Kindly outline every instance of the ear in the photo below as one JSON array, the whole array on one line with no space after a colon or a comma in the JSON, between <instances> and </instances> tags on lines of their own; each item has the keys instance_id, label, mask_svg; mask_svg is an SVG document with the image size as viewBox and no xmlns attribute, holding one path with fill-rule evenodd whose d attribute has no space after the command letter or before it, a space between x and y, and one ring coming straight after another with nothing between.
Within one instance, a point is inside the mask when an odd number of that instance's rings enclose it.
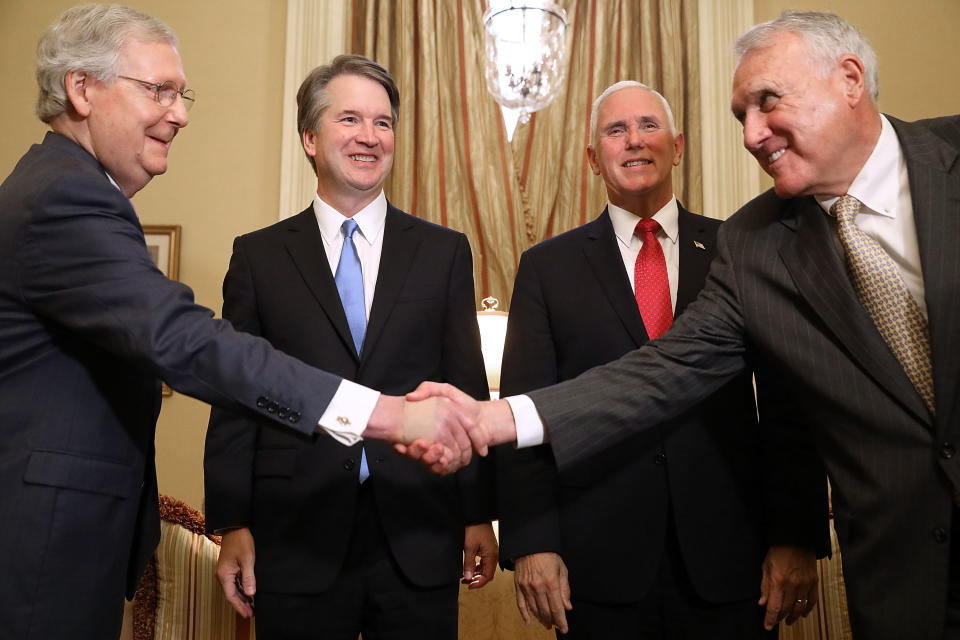
<instances>
[{"instance_id":1,"label":"ear","mask_svg":"<svg viewBox=\"0 0 960 640\"><path fill-rule=\"evenodd\" d=\"M683 152L685 143L683 133L681 132L677 134L674 143L674 152L673 165L678 166L680 162Z\"/></svg>"},{"instance_id":2,"label":"ear","mask_svg":"<svg viewBox=\"0 0 960 640\"><path fill-rule=\"evenodd\" d=\"M64 79L64 83L68 101L73 108L80 117L85 118L91 113L91 105L87 94L88 88L87 83L93 79L85 72L76 70L67 72Z\"/></svg>"},{"instance_id":3,"label":"ear","mask_svg":"<svg viewBox=\"0 0 960 640\"><path fill-rule=\"evenodd\" d=\"M854 107L865 97L866 92L864 67L862 61L856 56L852 54L848 54L843 56L838 64L837 69L838 78L842 88L843 94L849 106Z\"/></svg>"},{"instance_id":4,"label":"ear","mask_svg":"<svg viewBox=\"0 0 960 640\"><path fill-rule=\"evenodd\" d=\"M586 148L586 156L591 168L594 175L600 175L600 168L595 149L591 146L589 144Z\"/></svg>"},{"instance_id":5,"label":"ear","mask_svg":"<svg viewBox=\"0 0 960 640\"><path fill-rule=\"evenodd\" d=\"M316 146L316 133L309 129L307 129L303 132L302 139L303 147L306 153L311 157L315 158L317 153Z\"/></svg>"}]
</instances>

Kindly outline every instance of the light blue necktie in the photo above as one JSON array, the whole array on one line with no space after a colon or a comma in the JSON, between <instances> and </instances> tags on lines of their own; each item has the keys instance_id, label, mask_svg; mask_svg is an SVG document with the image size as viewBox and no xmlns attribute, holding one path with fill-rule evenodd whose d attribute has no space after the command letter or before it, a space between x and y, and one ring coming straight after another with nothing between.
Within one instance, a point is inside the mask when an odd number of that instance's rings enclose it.
<instances>
[{"instance_id":1,"label":"light blue necktie","mask_svg":"<svg viewBox=\"0 0 960 640\"><path fill-rule=\"evenodd\" d=\"M357 223L352 219L346 219L340 228L344 238L340 259L335 274L335 283L338 290L358 357L361 351L366 329L366 312L361 264L352 235L359 229ZM365 453L362 449L359 482L363 483L370 475Z\"/></svg>"}]
</instances>

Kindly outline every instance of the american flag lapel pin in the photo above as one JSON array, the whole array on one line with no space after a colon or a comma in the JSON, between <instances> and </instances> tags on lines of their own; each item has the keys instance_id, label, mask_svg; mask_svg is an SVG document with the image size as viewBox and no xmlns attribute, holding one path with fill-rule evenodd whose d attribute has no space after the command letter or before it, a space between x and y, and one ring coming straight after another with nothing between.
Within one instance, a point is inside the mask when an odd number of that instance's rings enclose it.
<instances>
[{"instance_id":1,"label":"american flag lapel pin","mask_svg":"<svg viewBox=\"0 0 960 640\"><path fill-rule=\"evenodd\" d=\"M700 242L694 240L693 242L696 248L700 249L701 250L706 250L705 246Z\"/></svg>"}]
</instances>

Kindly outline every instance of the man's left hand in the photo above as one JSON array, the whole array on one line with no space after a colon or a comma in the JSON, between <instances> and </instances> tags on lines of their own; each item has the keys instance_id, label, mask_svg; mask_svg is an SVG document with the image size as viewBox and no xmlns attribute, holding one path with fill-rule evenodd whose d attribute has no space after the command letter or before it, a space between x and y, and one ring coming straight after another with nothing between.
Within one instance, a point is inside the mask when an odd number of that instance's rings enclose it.
<instances>
[{"instance_id":1,"label":"man's left hand","mask_svg":"<svg viewBox=\"0 0 960 640\"><path fill-rule=\"evenodd\" d=\"M810 613L818 601L818 578L815 553L811 550L792 546L771 546L762 565L762 574L760 606L766 606L764 625L766 629L771 630L783 619L789 625Z\"/></svg>"}]
</instances>

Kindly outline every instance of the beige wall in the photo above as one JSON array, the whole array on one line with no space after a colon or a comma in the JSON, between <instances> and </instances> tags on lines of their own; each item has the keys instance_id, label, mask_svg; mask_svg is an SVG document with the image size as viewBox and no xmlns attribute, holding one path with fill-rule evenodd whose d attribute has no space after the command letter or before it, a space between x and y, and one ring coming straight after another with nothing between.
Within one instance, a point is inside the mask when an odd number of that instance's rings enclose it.
<instances>
[{"instance_id":1,"label":"beige wall","mask_svg":"<svg viewBox=\"0 0 960 640\"><path fill-rule=\"evenodd\" d=\"M219 311L221 303L220 286L235 235L273 223L278 195L285 3L280 0L140 0L134 6L168 22L180 36L186 73L199 98L188 126L173 145L168 174L157 179L134 199L144 223L183 225L180 279L194 288L199 302ZM944 51L960 21L960 3L955 0L927 0L922 10L898 0L811 2L807 7L832 10L857 23L877 48L881 67L881 107L907 120L960 111L960 67ZM32 53L40 33L62 10L75 3L69 0L0 0L0 77L5 81L0 106L0 177L5 177L30 143L41 140L45 127L31 115L35 89L32 73ZM160 490L199 507L202 500L201 465L207 406L177 394L165 400L157 437ZM757 20L768 19L794 3L783 0L755 0Z\"/></svg>"},{"instance_id":2,"label":"beige wall","mask_svg":"<svg viewBox=\"0 0 960 640\"><path fill-rule=\"evenodd\" d=\"M279 189L280 128L285 20L285 3L280 0L132 0L131 5L165 21L178 33L188 83L197 90L197 102L190 114L191 122L177 137L170 154L170 168L133 199L138 212L145 224L182 224L180 279L195 290L197 301L219 312L222 301L220 289L234 236L275 222ZM70 0L0 0L0 76L4 82L0 100L0 177L5 177L30 144L41 140L46 127L32 115L36 92L31 58L39 35L64 9L78 3ZM202 500L202 451L209 406L178 394L164 400L157 438L157 454L160 490L200 508Z\"/></svg>"},{"instance_id":3,"label":"beige wall","mask_svg":"<svg viewBox=\"0 0 960 640\"><path fill-rule=\"evenodd\" d=\"M877 52L879 69L879 105L882 111L907 121L960 112L960 65L948 46L956 37L956 29L960 22L960 0L927 0L908 2L897 0L808 0L804 2L793 0L754 0L756 22L773 19L783 10L791 8L830 11L853 23L863 32ZM772 180L763 173L762 184L764 188L772 187Z\"/></svg>"}]
</instances>

